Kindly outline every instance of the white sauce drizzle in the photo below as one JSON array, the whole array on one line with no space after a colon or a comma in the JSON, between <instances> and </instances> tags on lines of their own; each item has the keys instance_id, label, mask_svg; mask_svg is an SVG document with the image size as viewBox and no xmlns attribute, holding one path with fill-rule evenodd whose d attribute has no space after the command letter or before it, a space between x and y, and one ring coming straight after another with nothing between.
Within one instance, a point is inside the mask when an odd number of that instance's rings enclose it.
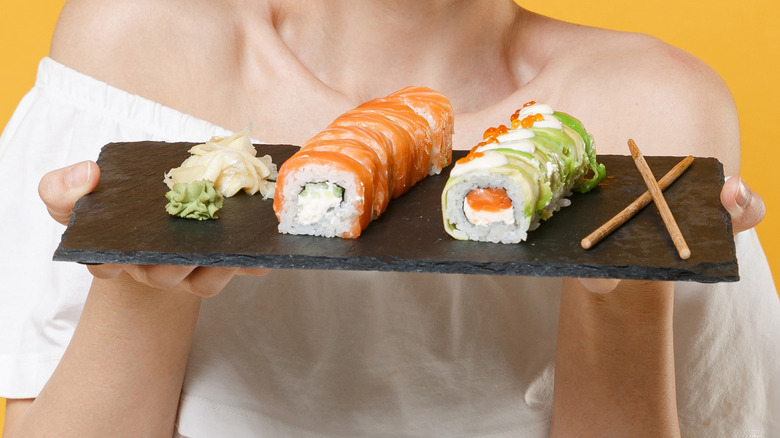
<instances>
[{"instance_id":1,"label":"white sauce drizzle","mask_svg":"<svg viewBox=\"0 0 780 438\"><path fill-rule=\"evenodd\" d=\"M506 156L499 152L489 150L482 153L485 155L464 162L456 163L451 172L450 177L457 177L475 170L495 168L508 164L509 160Z\"/></svg>"},{"instance_id":2,"label":"white sauce drizzle","mask_svg":"<svg viewBox=\"0 0 780 438\"><path fill-rule=\"evenodd\" d=\"M532 154L535 152L536 148L534 143L528 140L517 140L505 142L492 143L479 147L477 151L481 152L498 149L509 149L517 151L530 153Z\"/></svg>"},{"instance_id":3,"label":"white sauce drizzle","mask_svg":"<svg viewBox=\"0 0 780 438\"><path fill-rule=\"evenodd\" d=\"M499 143L504 143L517 140L524 140L533 138L535 136L534 132L528 129L520 128L509 130L507 134L500 135L496 137Z\"/></svg>"}]
</instances>

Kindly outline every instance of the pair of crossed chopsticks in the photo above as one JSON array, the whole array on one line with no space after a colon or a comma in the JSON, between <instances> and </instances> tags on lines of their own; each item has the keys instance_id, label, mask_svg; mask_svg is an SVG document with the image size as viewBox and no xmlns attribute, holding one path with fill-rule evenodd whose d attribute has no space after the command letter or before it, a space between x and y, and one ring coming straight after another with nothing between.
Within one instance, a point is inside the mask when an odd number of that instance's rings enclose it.
<instances>
[{"instance_id":1,"label":"pair of crossed chopsticks","mask_svg":"<svg viewBox=\"0 0 780 438\"><path fill-rule=\"evenodd\" d=\"M661 191L666 188L680 176L689 166L695 157L689 155L668 172L661 180L656 181L644 157L641 153L633 139L629 139L628 143L631 154L648 190L622 211L581 241L581 245L585 250L590 248L624 223L652 201L655 203L680 257L684 260L690 259L691 253Z\"/></svg>"}]
</instances>

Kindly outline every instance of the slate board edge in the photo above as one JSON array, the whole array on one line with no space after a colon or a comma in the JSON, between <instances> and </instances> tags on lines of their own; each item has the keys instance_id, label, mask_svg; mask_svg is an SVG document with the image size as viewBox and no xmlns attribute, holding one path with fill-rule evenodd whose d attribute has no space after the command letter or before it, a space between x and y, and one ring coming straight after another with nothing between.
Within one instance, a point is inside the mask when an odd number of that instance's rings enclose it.
<instances>
[{"instance_id":1,"label":"slate board edge","mask_svg":"<svg viewBox=\"0 0 780 438\"><path fill-rule=\"evenodd\" d=\"M170 253L164 255L168 265L182 265L286 269L304 269L413 272L424 273L531 276L536 277L564 277L607 278L668 281L685 281L705 283L730 282L739 281L739 276L732 264L701 266L692 266L690 270L670 267L656 267L650 275L642 267L618 265L604 266L551 264L526 262L518 263L468 263L468 273L463 270L463 263L400 259L396 257L329 257L298 255L248 255L226 254L184 254ZM76 261L82 264L118 263L123 264L159 264L160 252L134 252L79 250L70 250L59 247L54 254L53 261ZM609 276L603 268L609 268Z\"/></svg>"}]
</instances>

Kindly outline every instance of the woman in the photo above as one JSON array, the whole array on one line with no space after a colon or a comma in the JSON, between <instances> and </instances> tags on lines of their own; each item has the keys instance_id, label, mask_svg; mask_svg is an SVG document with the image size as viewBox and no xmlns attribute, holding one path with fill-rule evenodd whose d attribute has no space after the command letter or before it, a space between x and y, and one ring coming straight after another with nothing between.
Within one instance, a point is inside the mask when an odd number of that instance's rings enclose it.
<instances>
[{"instance_id":1,"label":"woman","mask_svg":"<svg viewBox=\"0 0 780 438\"><path fill-rule=\"evenodd\" d=\"M2 383L8 399L8 436L107 436L502 436L583 435L658 436L768 433L778 425L768 414L778 399L777 376L780 345L767 334L778 328L780 316L768 269L753 231L738 235L743 281L716 285L358 272L274 271L257 278L228 269L94 266L95 282L78 266L43 265L61 229L2 261L8 277L18 276L7 315L23 336L3 366L15 381ZM410 84L430 86L450 97L456 112L455 148L473 147L482 131L532 98L578 116L597 139L599 153L625 154L625 139L634 138L646 154L716 156L731 176L739 169L739 137L735 107L723 82L699 61L652 38L571 25L533 14L510 1L207 1L117 1L71 0L65 6L36 87L7 128L0 151L23 162L26 204L43 171L95 156L104 142L141 139L198 141L253 123L253 137L265 142L300 144L345 110ZM75 199L94 188L99 176L94 164L84 163L49 175L41 182L41 195L54 218L65 221ZM723 191L724 206L745 206L745 217L735 219L735 230L753 227L761 202L744 203L751 192L736 177ZM42 211L11 224L14 230L47 225ZM20 165L3 157L3 174Z\"/></svg>"}]
</instances>

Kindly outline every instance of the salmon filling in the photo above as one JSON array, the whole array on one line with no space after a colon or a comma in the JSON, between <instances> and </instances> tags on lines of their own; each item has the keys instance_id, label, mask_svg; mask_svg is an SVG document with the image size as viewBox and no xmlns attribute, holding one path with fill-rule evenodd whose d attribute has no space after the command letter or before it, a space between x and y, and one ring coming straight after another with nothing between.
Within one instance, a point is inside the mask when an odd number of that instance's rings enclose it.
<instances>
[{"instance_id":1,"label":"salmon filling","mask_svg":"<svg viewBox=\"0 0 780 438\"><path fill-rule=\"evenodd\" d=\"M513 206L512 201L507 194L505 189L492 187L486 188L478 188L469 192L464 201L464 211L467 219L474 225L488 225L500 222L507 224L511 224L515 223Z\"/></svg>"}]
</instances>

